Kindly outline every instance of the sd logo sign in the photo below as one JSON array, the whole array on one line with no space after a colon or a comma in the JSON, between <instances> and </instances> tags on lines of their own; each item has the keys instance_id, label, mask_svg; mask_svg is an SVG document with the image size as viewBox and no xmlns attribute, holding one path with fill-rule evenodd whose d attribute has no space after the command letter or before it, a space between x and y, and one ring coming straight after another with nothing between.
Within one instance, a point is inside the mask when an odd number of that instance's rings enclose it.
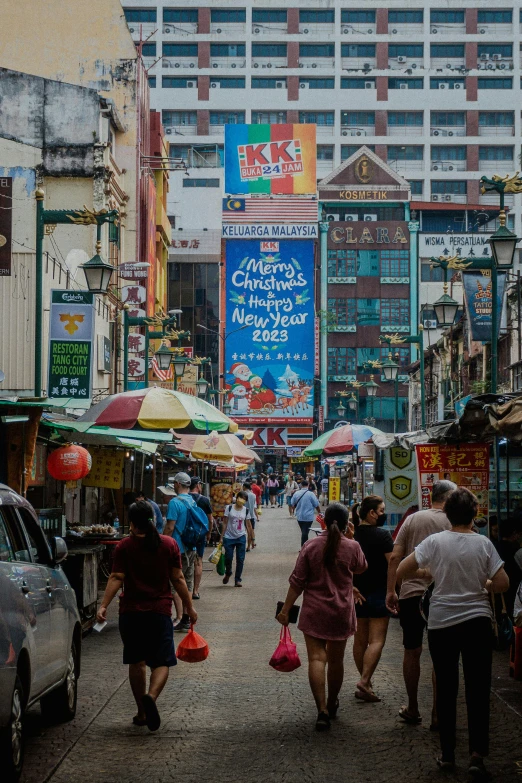
<instances>
[{"instance_id":1,"label":"sd logo sign","mask_svg":"<svg viewBox=\"0 0 522 783\"><path fill-rule=\"evenodd\" d=\"M398 468L405 468L410 464L412 460L413 452L403 448L396 447L390 449L390 459L393 465Z\"/></svg>"},{"instance_id":2,"label":"sd logo sign","mask_svg":"<svg viewBox=\"0 0 522 783\"><path fill-rule=\"evenodd\" d=\"M404 500L410 494L412 487L412 481L409 477L402 476L396 476L390 479L390 490L392 495L399 500Z\"/></svg>"}]
</instances>

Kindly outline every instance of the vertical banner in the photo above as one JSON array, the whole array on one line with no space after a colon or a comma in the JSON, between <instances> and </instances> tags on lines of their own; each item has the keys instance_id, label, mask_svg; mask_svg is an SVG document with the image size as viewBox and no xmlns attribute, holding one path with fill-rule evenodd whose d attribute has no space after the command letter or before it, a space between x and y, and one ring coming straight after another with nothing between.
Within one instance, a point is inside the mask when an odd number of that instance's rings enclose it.
<instances>
[{"instance_id":1,"label":"vertical banner","mask_svg":"<svg viewBox=\"0 0 522 783\"><path fill-rule=\"evenodd\" d=\"M395 528L403 515L410 507L418 503L418 489L415 452L401 447L392 447L384 450L383 474L383 481L375 481L374 492L384 498L390 527Z\"/></svg>"},{"instance_id":2,"label":"vertical banner","mask_svg":"<svg viewBox=\"0 0 522 783\"><path fill-rule=\"evenodd\" d=\"M281 194L315 194L317 189L316 180L316 126L312 124L282 124L270 125L256 124L254 125L225 125L225 193L233 195L258 193Z\"/></svg>"},{"instance_id":3,"label":"vertical banner","mask_svg":"<svg viewBox=\"0 0 522 783\"><path fill-rule=\"evenodd\" d=\"M0 276L11 276L12 229L13 202L12 197L12 177L0 177Z\"/></svg>"},{"instance_id":4,"label":"vertical banner","mask_svg":"<svg viewBox=\"0 0 522 783\"><path fill-rule=\"evenodd\" d=\"M490 270L478 270L474 271L463 271L462 275L466 305L469 320L472 339L476 341L485 342L491 341L492 331L492 283ZM506 277L506 273L499 273L497 291L497 335L499 334Z\"/></svg>"},{"instance_id":5,"label":"vertical banner","mask_svg":"<svg viewBox=\"0 0 522 783\"><path fill-rule=\"evenodd\" d=\"M477 496L479 502L478 517L488 517L489 463L489 446L485 444L462 444L458 446L431 444L416 445L418 479L421 497L420 507L424 509L431 508L431 493L433 485L436 481L446 479L467 488Z\"/></svg>"},{"instance_id":6,"label":"vertical banner","mask_svg":"<svg viewBox=\"0 0 522 783\"><path fill-rule=\"evenodd\" d=\"M314 241L282 240L278 242L232 240L226 242L226 384L232 417L251 423L311 423L313 419L314 367Z\"/></svg>"},{"instance_id":7,"label":"vertical banner","mask_svg":"<svg viewBox=\"0 0 522 783\"><path fill-rule=\"evenodd\" d=\"M94 327L94 294L84 291L51 290L51 297L49 355L48 389L48 398L69 397L76 397L90 400L92 388L92 370Z\"/></svg>"},{"instance_id":8,"label":"vertical banner","mask_svg":"<svg viewBox=\"0 0 522 783\"><path fill-rule=\"evenodd\" d=\"M340 477L330 477L328 481L328 496L329 502L340 502L341 485L341 481Z\"/></svg>"}]
</instances>

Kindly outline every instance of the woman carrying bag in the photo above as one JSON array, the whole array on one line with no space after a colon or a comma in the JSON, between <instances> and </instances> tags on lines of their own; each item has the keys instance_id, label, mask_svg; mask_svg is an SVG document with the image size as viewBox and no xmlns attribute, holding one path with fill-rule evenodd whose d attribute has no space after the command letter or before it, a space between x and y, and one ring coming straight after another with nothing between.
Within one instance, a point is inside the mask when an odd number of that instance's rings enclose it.
<instances>
[{"instance_id":1,"label":"woman carrying bag","mask_svg":"<svg viewBox=\"0 0 522 783\"><path fill-rule=\"evenodd\" d=\"M316 729L321 732L330 728L330 719L335 718L339 706L338 695L342 686L344 674L344 654L348 638L354 634L356 627L355 604L353 586L353 574L362 573L367 567L366 561L359 545L348 537L352 535L348 528L348 511L341 503L330 503L325 512L326 531L304 545L289 580L290 584L285 603L276 619L285 627L289 622L289 611L303 592L303 598L298 627L304 633L309 663L309 681L318 711ZM326 681L328 688L328 697L326 693Z\"/></svg>"},{"instance_id":2,"label":"woman carrying bag","mask_svg":"<svg viewBox=\"0 0 522 783\"><path fill-rule=\"evenodd\" d=\"M223 578L223 584L228 584L232 573L234 550L236 556L235 579L235 587L242 587L242 575L248 538L249 547L253 539L253 532L246 505L248 498L247 492L238 491L235 502L225 508L220 543L224 545L225 555L225 574Z\"/></svg>"},{"instance_id":3,"label":"woman carrying bag","mask_svg":"<svg viewBox=\"0 0 522 783\"><path fill-rule=\"evenodd\" d=\"M487 780L490 776L485 768L483 759L489 752L490 693L492 662L492 614L488 593L504 592L509 586L509 580L503 568L503 562L489 539L473 532L472 525L478 509L477 498L467 489L461 487L453 491L445 503L444 510L452 526L449 530L429 536L416 547L414 552L402 561L397 572L397 580L433 577L434 587L430 602L428 622L428 641L436 677L436 702L440 729L441 757L436 760L441 769L452 769L455 764L456 732L456 707L459 679L459 660L461 655L467 707L470 761L469 772L473 780Z\"/></svg>"}]
</instances>

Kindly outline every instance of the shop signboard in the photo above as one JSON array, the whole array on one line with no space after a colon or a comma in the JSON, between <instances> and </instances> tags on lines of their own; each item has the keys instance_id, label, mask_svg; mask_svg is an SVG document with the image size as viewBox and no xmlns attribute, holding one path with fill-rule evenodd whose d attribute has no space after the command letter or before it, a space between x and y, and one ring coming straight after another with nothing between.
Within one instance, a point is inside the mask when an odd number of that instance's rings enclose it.
<instances>
[{"instance_id":1,"label":"shop signboard","mask_svg":"<svg viewBox=\"0 0 522 783\"><path fill-rule=\"evenodd\" d=\"M292 124L258 125L235 124L225 126L225 193L234 195L245 194L311 194L316 192L316 126L312 124Z\"/></svg>"},{"instance_id":2,"label":"shop signboard","mask_svg":"<svg viewBox=\"0 0 522 783\"><path fill-rule=\"evenodd\" d=\"M314 308L314 242L285 240L267 243L256 241L235 240L226 242L226 384L232 417L244 423L285 424L313 423L313 385L315 359Z\"/></svg>"},{"instance_id":3,"label":"shop signboard","mask_svg":"<svg viewBox=\"0 0 522 783\"><path fill-rule=\"evenodd\" d=\"M328 496L329 502L339 502L341 494L341 481L340 477L330 477L328 483Z\"/></svg>"},{"instance_id":4,"label":"shop signboard","mask_svg":"<svg viewBox=\"0 0 522 783\"><path fill-rule=\"evenodd\" d=\"M123 450L102 448L88 448L92 458L92 465L89 474L82 479L83 486L108 488L113 489L120 489L122 485L123 471L125 454Z\"/></svg>"},{"instance_id":5,"label":"shop signboard","mask_svg":"<svg viewBox=\"0 0 522 783\"><path fill-rule=\"evenodd\" d=\"M492 331L492 282L490 270L462 271L464 292L472 339L477 341L486 342L491 341ZM497 335L499 334L506 277L506 273L498 273L497 300Z\"/></svg>"},{"instance_id":6,"label":"shop signboard","mask_svg":"<svg viewBox=\"0 0 522 783\"><path fill-rule=\"evenodd\" d=\"M309 239L318 237L318 228L317 224L302 223L293 223L277 224L267 223L229 224L222 224L222 234L223 238L242 239L254 238L273 239Z\"/></svg>"},{"instance_id":7,"label":"shop signboard","mask_svg":"<svg viewBox=\"0 0 522 783\"><path fill-rule=\"evenodd\" d=\"M301 455L302 453L302 448L298 447L287 447L286 450L286 455L290 457L296 457Z\"/></svg>"},{"instance_id":8,"label":"shop signboard","mask_svg":"<svg viewBox=\"0 0 522 783\"><path fill-rule=\"evenodd\" d=\"M433 234L425 233L419 233L418 239L419 245L419 257L422 258L459 256L463 258L479 258L481 257L490 258L491 252L489 241L490 234L456 233Z\"/></svg>"},{"instance_id":9,"label":"shop signboard","mask_svg":"<svg viewBox=\"0 0 522 783\"><path fill-rule=\"evenodd\" d=\"M126 262L118 265L118 271L121 278L125 280L146 280L148 275L149 263L145 262Z\"/></svg>"},{"instance_id":10,"label":"shop signboard","mask_svg":"<svg viewBox=\"0 0 522 783\"><path fill-rule=\"evenodd\" d=\"M93 294L86 291L62 290L52 290L51 295L48 389L48 398L75 397L88 400L91 396L92 382L92 368L94 329L94 319Z\"/></svg>"},{"instance_id":11,"label":"shop signboard","mask_svg":"<svg viewBox=\"0 0 522 783\"><path fill-rule=\"evenodd\" d=\"M485 444L461 444L457 445L421 444L416 446L417 468L420 497L419 505L421 509L431 508L431 494L433 485L436 481L445 479L467 488L477 496L479 502L478 517L488 517L489 461L489 446Z\"/></svg>"},{"instance_id":12,"label":"shop signboard","mask_svg":"<svg viewBox=\"0 0 522 783\"><path fill-rule=\"evenodd\" d=\"M11 276L12 228L13 203L12 196L12 177L0 177L0 276Z\"/></svg>"},{"instance_id":13,"label":"shop signboard","mask_svg":"<svg viewBox=\"0 0 522 783\"><path fill-rule=\"evenodd\" d=\"M110 374L112 371L112 363L111 342L109 338L103 335L98 335L98 370L102 372Z\"/></svg>"},{"instance_id":14,"label":"shop signboard","mask_svg":"<svg viewBox=\"0 0 522 783\"><path fill-rule=\"evenodd\" d=\"M395 528L403 515L410 507L418 503L418 489L415 451L400 447L392 447L384 450L383 481L374 481L374 492L384 498L390 527Z\"/></svg>"}]
</instances>

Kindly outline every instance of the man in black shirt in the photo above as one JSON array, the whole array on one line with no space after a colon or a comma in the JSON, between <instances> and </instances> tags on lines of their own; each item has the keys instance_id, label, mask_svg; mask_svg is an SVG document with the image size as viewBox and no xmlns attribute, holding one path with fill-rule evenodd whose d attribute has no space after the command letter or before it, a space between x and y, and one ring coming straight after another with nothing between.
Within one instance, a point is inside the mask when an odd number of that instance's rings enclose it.
<instances>
[{"instance_id":1,"label":"man in black shirt","mask_svg":"<svg viewBox=\"0 0 522 783\"><path fill-rule=\"evenodd\" d=\"M208 529L207 544L210 539L213 525L213 519L212 510L209 498L201 494L202 488L202 482L200 477L196 476L191 478L190 493L194 498L198 507L204 511L208 518L209 525ZM196 554L194 577L194 587L192 597L194 599L200 599L199 591L202 575L202 561L204 553L204 544L198 550Z\"/></svg>"}]
</instances>

